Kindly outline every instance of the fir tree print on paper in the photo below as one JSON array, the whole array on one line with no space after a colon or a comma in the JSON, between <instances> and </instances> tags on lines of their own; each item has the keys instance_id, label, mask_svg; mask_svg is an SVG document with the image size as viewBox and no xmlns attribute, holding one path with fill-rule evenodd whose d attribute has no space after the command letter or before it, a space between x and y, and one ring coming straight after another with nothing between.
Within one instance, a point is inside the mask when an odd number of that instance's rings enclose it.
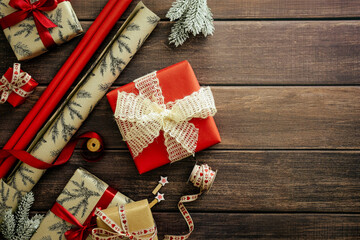
<instances>
[{"instance_id":1,"label":"fir tree print on paper","mask_svg":"<svg viewBox=\"0 0 360 240\"><path fill-rule=\"evenodd\" d=\"M24 37L26 38L27 37L36 29L35 26L35 25L27 23L23 23L19 24L19 26L20 30L15 33L14 36L18 36L23 34L24 33L25 33Z\"/></svg>"},{"instance_id":2,"label":"fir tree print on paper","mask_svg":"<svg viewBox=\"0 0 360 240\"><path fill-rule=\"evenodd\" d=\"M71 229L71 225L65 221L61 219L57 222L56 223L49 226L48 229L49 231L54 232L59 236L58 240L62 240L65 233L66 232ZM46 236L40 239L42 240L46 240L48 239L53 240L50 236ZM48 215L52 214L49 211L45 217L47 220ZM54 218L58 219L58 217L54 215Z\"/></svg>"},{"instance_id":3,"label":"fir tree print on paper","mask_svg":"<svg viewBox=\"0 0 360 240\"><path fill-rule=\"evenodd\" d=\"M99 179L97 177L86 171L82 171L82 176L83 178L91 181L97 189L98 190L101 192L104 192L105 190L105 184Z\"/></svg>"},{"instance_id":4,"label":"fir tree print on paper","mask_svg":"<svg viewBox=\"0 0 360 240\"><path fill-rule=\"evenodd\" d=\"M37 142L35 146L32 150L33 151L37 151L42 145L43 144L48 142L43 138L45 137L41 137L38 142Z\"/></svg>"},{"instance_id":5,"label":"fir tree print on paper","mask_svg":"<svg viewBox=\"0 0 360 240\"><path fill-rule=\"evenodd\" d=\"M61 130L61 135L62 139L66 142L71 138L73 134L77 129L77 128L69 123L65 120L64 111L61 112L61 113L55 121L53 125L50 130L52 139L55 144L57 142L56 141L59 136ZM74 101L70 101L66 104L65 109L69 110L69 115L72 120L78 119L83 120L84 118L81 113L80 109L82 108L81 104L78 103ZM77 94L78 99L79 98L91 98L91 93L84 90L80 90Z\"/></svg>"},{"instance_id":6,"label":"fir tree print on paper","mask_svg":"<svg viewBox=\"0 0 360 240\"><path fill-rule=\"evenodd\" d=\"M161 19L156 16L148 16L147 18L147 22L152 25L156 25L159 21Z\"/></svg>"},{"instance_id":7,"label":"fir tree print on paper","mask_svg":"<svg viewBox=\"0 0 360 240\"><path fill-rule=\"evenodd\" d=\"M74 188L70 190L66 189L64 190L60 196L60 197L64 197L62 199L58 199L57 202L62 205L67 202L71 202L73 201L77 203L68 209L74 216L78 215L81 211L81 217L84 217L85 214L88 209L89 201L93 197L99 197L100 195L99 193L91 190L85 186L85 182L81 180L81 183L71 180L74 186Z\"/></svg>"},{"instance_id":8,"label":"fir tree print on paper","mask_svg":"<svg viewBox=\"0 0 360 240\"><path fill-rule=\"evenodd\" d=\"M121 39L125 39L130 40L130 38L125 35L121 34L118 38L117 40L116 40L119 45L119 49L121 53L125 50L124 49L129 53L131 54L131 50L128 44Z\"/></svg>"},{"instance_id":9,"label":"fir tree print on paper","mask_svg":"<svg viewBox=\"0 0 360 240\"><path fill-rule=\"evenodd\" d=\"M121 65L126 65L126 63L120 58L115 57L112 49L111 48L109 53L110 63L110 70L114 77L115 75L116 77L116 71L122 72L122 69Z\"/></svg>"},{"instance_id":10,"label":"fir tree print on paper","mask_svg":"<svg viewBox=\"0 0 360 240\"><path fill-rule=\"evenodd\" d=\"M19 177L21 181L24 186L28 186L29 183L33 185L36 184L31 176L34 174L34 171L28 168L25 164L21 164L17 171L18 176L16 181L15 180L11 181L11 186L16 189L18 189L17 186L18 177ZM13 196L17 195L17 197L21 197L21 192L19 191Z\"/></svg>"},{"instance_id":11,"label":"fir tree print on paper","mask_svg":"<svg viewBox=\"0 0 360 240\"><path fill-rule=\"evenodd\" d=\"M61 137L62 137L64 141L68 141L68 138L71 137L73 132L77 130L77 128L65 122L64 112L62 112L59 116L50 130L52 139L55 144L56 142L56 141L59 136L60 132L59 128L61 127Z\"/></svg>"},{"instance_id":12,"label":"fir tree print on paper","mask_svg":"<svg viewBox=\"0 0 360 240\"><path fill-rule=\"evenodd\" d=\"M140 30L140 26L134 23L130 23L126 28L126 30L131 31L139 31Z\"/></svg>"},{"instance_id":13,"label":"fir tree print on paper","mask_svg":"<svg viewBox=\"0 0 360 240\"><path fill-rule=\"evenodd\" d=\"M13 47L15 52L20 55L26 57L26 56L30 56L32 53L29 49L27 45L20 42L16 43Z\"/></svg>"},{"instance_id":14,"label":"fir tree print on paper","mask_svg":"<svg viewBox=\"0 0 360 240\"><path fill-rule=\"evenodd\" d=\"M4 3L4 0L0 0L0 5L4 7L8 8L8 5Z\"/></svg>"},{"instance_id":15,"label":"fir tree print on paper","mask_svg":"<svg viewBox=\"0 0 360 240\"><path fill-rule=\"evenodd\" d=\"M112 85L114 83L110 82L108 83L103 83L99 84L99 90L105 92L107 92Z\"/></svg>"},{"instance_id":16,"label":"fir tree print on paper","mask_svg":"<svg viewBox=\"0 0 360 240\"><path fill-rule=\"evenodd\" d=\"M2 179L1 181L0 198L0 218L2 218L6 211L11 210L11 206L9 206L6 204L9 199L10 191L10 190L6 185ZM4 190L7 188L7 191Z\"/></svg>"},{"instance_id":17,"label":"fir tree print on paper","mask_svg":"<svg viewBox=\"0 0 360 240\"><path fill-rule=\"evenodd\" d=\"M101 62L100 65L100 72L103 77L104 75L104 74L107 70L108 65L106 59L106 57L104 57Z\"/></svg>"},{"instance_id":18,"label":"fir tree print on paper","mask_svg":"<svg viewBox=\"0 0 360 240\"><path fill-rule=\"evenodd\" d=\"M84 90L78 90L80 91L76 94L77 96L77 98L91 98L91 93Z\"/></svg>"},{"instance_id":19,"label":"fir tree print on paper","mask_svg":"<svg viewBox=\"0 0 360 240\"><path fill-rule=\"evenodd\" d=\"M77 18L75 13L71 7L71 10L72 20L71 22L68 18L67 22L70 27L74 32L78 34L78 33L82 32L82 28L80 23Z\"/></svg>"}]
</instances>

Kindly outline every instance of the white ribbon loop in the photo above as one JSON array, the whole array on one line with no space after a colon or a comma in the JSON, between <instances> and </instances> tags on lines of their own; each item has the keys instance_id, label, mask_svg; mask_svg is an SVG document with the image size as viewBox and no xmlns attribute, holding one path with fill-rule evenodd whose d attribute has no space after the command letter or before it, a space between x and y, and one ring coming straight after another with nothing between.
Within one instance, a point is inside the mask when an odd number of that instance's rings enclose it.
<instances>
[{"instance_id":1,"label":"white ribbon loop","mask_svg":"<svg viewBox=\"0 0 360 240\"><path fill-rule=\"evenodd\" d=\"M6 102L9 96L12 92L14 92L18 95L24 98L28 97L32 92L33 91L29 92L25 91L24 90L20 88L22 87L28 83L31 79L31 77L28 73L20 71L20 64L18 63L14 63L13 67L13 71L12 78L10 81L3 76L0 80L1 85L0 86L0 104L2 104Z\"/></svg>"},{"instance_id":2,"label":"white ribbon loop","mask_svg":"<svg viewBox=\"0 0 360 240\"><path fill-rule=\"evenodd\" d=\"M200 118L204 119L210 116L214 116L216 112L215 102L210 88L206 87L200 88L200 90L174 102L164 103L164 98L155 72L134 81L136 87L139 91L139 95L123 92L118 92L118 96L116 108L114 116L124 139L129 145L135 158L150 144L159 136L161 129L164 133L165 143L169 156L171 162L179 160L191 155L195 152L197 144L199 130L189 121L194 118Z\"/></svg>"}]
</instances>

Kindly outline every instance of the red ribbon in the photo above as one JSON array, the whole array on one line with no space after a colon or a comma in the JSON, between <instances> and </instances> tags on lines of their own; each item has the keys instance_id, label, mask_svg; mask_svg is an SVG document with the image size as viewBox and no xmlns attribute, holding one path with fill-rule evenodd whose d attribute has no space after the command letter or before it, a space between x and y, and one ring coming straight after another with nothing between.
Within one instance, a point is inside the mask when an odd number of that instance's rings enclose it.
<instances>
[{"instance_id":1,"label":"red ribbon","mask_svg":"<svg viewBox=\"0 0 360 240\"><path fill-rule=\"evenodd\" d=\"M17 150L9 149L11 150L4 149L0 150L0 159L5 159L9 157L9 156L13 156L19 160L27 164L32 167L39 169L47 169L56 166L64 164L69 161L79 140L86 138L95 138L100 141L101 146L103 146L103 142L101 137L95 132L86 132L75 139L69 142L64 148L58 157L56 161L52 164L44 162L36 158L29 153L23 150ZM101 151L102 149L98 150Z\"/></svg>"},{"instance_id":2,"label":"red ribbon","mask_svg":"<svg viewBox=\"0 0 360 240\"><path fill-rule=\"evenodd\" d=\"M94 216L95 216L94 212L96 208L107 208L115 196L117 192L114 188L108 187L96 205L93 209L91 213L82 225L70 212L57 202L53 206L50 211L60 218L69 223L76 226L76 227L69 230L64 234L67 240L81 240L86 238L96 224L91 220L95 220Z\"/></svg>"},{"instance_id":3,"label":"red ribbon","mask_svg":"<svg viewBox=\"0 0 360 240\"><path fill-rule=\"evenodd\" d=\"M46 48L50 48L51 46L56 45L48 29L56 27L58 26L55 24L42 13L42 11L50 11L56 9L58 3L68 0L41 0L31 3L30 0L10 0L9 5L14 8L18 10L18 11L12 13L0 19L0 26L4 29L13 26L31 16L33 16L36 28L37 28L40 38Z\"/></svg>"}]
</instances>

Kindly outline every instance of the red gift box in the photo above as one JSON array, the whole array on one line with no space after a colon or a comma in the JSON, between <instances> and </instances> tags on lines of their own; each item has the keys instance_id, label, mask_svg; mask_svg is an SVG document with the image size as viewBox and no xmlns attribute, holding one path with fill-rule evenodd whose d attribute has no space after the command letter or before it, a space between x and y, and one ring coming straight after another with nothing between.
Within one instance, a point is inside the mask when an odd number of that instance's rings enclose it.
<instances>
[{"instance_id":1,"label":"red gift box","mask_svg":"<svg viewBox=\"0 0 360 240\"><path fill-rule=\"evenodd\" d=\"M12 105L14 107L16 107L24 103L26 99L26 98L23 97L17 94L16 92L12 91L9 95L7 100L6 101ZM27 92L32 92L38 85L38 84L31 76L31 78L28 82L28 83L22 86L21 89ZM3 76L8 81L11 83L13 76L13 68L10 67ZM22 73L25 71L20 70L20 73ZM0 97L2 93L2 92L0 89ZM0 87L2 85L1 81L0 83Z\"/></svg>"},{"instance_id":2,"label":"red gift box","mask_svg":"<svg viewBox=\"0 0 360 240\"><path fill-rule=\"evenodd\" d=\"M194 72L188 61L183 61L156 72L165 102L172 102L178 99L182 99L187 96L201 89ZM159 136L135 158L133 157L139 173L141 174L161 166L170 163L167 150L164 144L164 136L162 131ZM190 119L189 123L193 123L199 131L198 141L195 152L200 151L213 145L221 142L221 139L213 117L209 117L205 119L197 118ZM112 91L106 95L113 112L115 112L118 95L118 93L123 91L129 93L139 94L139 91L135 87L135 82L130 83ZM134 156L130 149L131 155Z\"/></svg>"}]
</instances>

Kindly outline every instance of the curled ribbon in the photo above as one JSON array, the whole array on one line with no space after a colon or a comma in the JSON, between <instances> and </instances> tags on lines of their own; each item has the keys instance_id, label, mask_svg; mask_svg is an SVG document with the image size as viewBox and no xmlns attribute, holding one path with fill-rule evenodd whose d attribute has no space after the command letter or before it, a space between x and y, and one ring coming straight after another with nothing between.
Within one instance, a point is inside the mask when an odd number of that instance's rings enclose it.
<instances>
[{"instance_id":1,"label":"curled ribbon","mask_svg":"<svg viewBox=\"0 0 360 240\"><path fill-rule=\"evenodd\" d=\"M44 15L43 11L50 11L56 9L58 3L62 2L67 0L39 0L32 3L28 0L10 0L9 5L14 8L18 10L18 11L12 13L0 19L0 26L4 29L13 26L18 23L32 16L33 18L41 40L46 48L52 47L55 43L48 29L56 27L58 26L52 22L48 17Z\"/></svg>"},{"instance_id":2,"label":"curled ribbon","mask_svg":"<svg viewBox=\"0 0 360 240\"><path fill-rule=\"evenodd\" d=\"M100 228L94 228L92 231L92 238L96 240L109 240L122 239L127 238L135 240L154 240L157 235L157 230L156 226L146 229L140 230L136 232L129 232L129 228L125 209L123 205L118 207L122 228L117 224L103 212L99 209L96 209L95 214L97 216L115 232L113 232ZM143 236L150 234L152 235L148 237Z\"/></svg>"},{"instance_id":3,"label":"curled ribbon","mask_svg":"<svg viewBox=\"0 0 360 240\"><path fill-rule=\"evenodd\" d=\"M189 229L189 233L184 235L176 236L178 235L165 235L164 240L184 240L189 238L194 229L194 224L192 219L189 213L183 204L187 202L192 202L196 200L205 192L209 190L214 182L216 176L216 172L212 170L207 164L197 165L197 163L194 167L189 179L194 185L196 187L200 188L200 192L198 194L181 196L178 207L182 215L187 223Z\"/></svg>"},{"instance_id":4,"label":"curled ribbon","mask_svg":"<svg viewBox=\"0 0 360 240\"><path fill-rule=\"evenodd\" d=\"M1 85L0 86L0 104L2 104L6 102L10 94L13 92L20 96L24 98L28 97L32 92L28 92L20 88L25 85L31 80L31 76L27 73L25 72L21 72L20 67L21 65L18 63L14 63L13 67L13 71L12 78L11 80L6 79L4 75L0 80Z\"/></svg>"},{"instance_id":5,"label":"curled ribbon","mask_svg":"<svg viewBox=\"0 0 360 240\"><path fill-rule=\"evenodd\" d=\"M199 130L189 121L194 118L200 118L204 119L210 116L214 116L217 111L212 93L210 87L203 87L199 90L184 98L176 101L165 104L156 71L134 81L136 87L139 91L139 95L125 92L118 92L118 96L116 108L114 116L124 139L128 144L134 157L138 156L141 152L159 136L161 130L164 132L165 144L171 162L179 160L194 154L196 149Z\"/></svg>"}]
</instances>

